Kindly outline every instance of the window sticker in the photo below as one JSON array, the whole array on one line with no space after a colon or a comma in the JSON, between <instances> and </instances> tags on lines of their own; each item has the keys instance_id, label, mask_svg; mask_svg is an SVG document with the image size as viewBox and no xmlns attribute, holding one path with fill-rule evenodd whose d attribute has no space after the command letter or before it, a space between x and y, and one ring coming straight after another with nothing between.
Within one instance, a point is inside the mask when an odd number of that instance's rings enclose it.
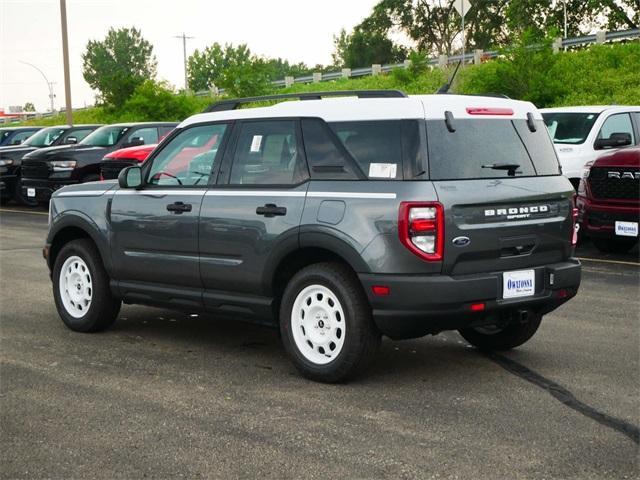
<instances>
[{"instance_id":1,"label":"window sticker","mask_svg":"<svg viewBox=\"0 0 640 480\"><path fill-rule=\"evenodd\" d=\"M397 165L393 163L371 163L369 167L369 178L395 178L397 170Z\"/></svg>"},{"instance_id":2,"label":"window sticker","mask_svg":"<svg viewBox=\"0 0 640 480\"><path fill-rule=\"evenodd\" d=\"M261 135L254 135L252 141L250 149L251 152L259 152L260 150L263 136Z\"/></svg>"}]
</instances>

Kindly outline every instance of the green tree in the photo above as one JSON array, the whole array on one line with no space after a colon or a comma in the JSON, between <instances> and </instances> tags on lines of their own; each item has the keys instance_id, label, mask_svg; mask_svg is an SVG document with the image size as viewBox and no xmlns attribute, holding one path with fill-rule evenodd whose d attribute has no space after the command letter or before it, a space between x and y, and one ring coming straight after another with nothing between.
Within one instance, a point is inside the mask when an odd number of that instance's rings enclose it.
<instances>
[{"instance_id":1,"label":"green tree","mask_svg":"<svg viewBox=\"0 0 640 480\"><path fill-rule=\"evenodd\" d=\"M118 107L122 105L144 81L155 77L157 64L153 51L152 45L142 37L141 32L135 28L123 28L116 30L111 28L103 41L92 40L88 42L85 52L82 56L84 78L92 88L99 91L101 100L107 104Z\"/></svg>"},{"instance_id":2,"label":"green tree","mask_svg":"<svg viewBox=\"0 0 640 480\"><path fill-rule=\"evenodd\" d=\"M34 104L31 102L26 102L23 108L23 111L26 112L36 112Z\"/></svg>"},{"instance_id":3,"label":"green tree","mask_svg":"<svg viewBox=\"0 0 640 480\"><path fill-rule=\"evenodd\" d=\"M210 88L214 85L218 87L223 87L225 71L231 68L236 69L252 65L255 61L255 58L246 44L242 44L235 47L231 44L226 44L223 46L217 42L201 51L196 49L193 54L189 57L187 63L188 77L190 88L195 91L205 90Z\"/></svg>"},{"instance_id":4,"label":"green tree","mask_svg":"<svg viewBox=\"0 0 640 480\"><path fill-rule=\"evenodd\" d=\"M387 33L381 29L371 28L375 25L359 25L354 28L353 32L349 34L343 29L338 36L334 36L334 42L335 50L333 54L333 59L334 65L352 68L369 66L373 64L387 64L400 62L406 58L407 52L405 48L396 44L388 38Z\"/></svg>"}]
</instances>

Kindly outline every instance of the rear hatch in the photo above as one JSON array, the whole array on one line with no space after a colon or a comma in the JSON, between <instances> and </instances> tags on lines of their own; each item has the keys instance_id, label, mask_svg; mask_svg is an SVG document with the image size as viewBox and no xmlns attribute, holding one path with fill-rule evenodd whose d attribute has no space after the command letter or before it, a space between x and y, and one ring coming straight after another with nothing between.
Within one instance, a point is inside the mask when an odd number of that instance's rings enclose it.
<instances>
[{"instance_id":1,"label":"rear hatch","mask_svg":"<svg viewBox=\"0 0 640 480\"><path fill-rule=\"evenodd\" d=\"M541 118L502 118L501 117L457 118L427 120L429 176L445 211L443 273L454 275L524 269L563 261L572 255L573 219L572 215L574 191L567 179L562 176L552 142Z\"/></svg>"}]
</instances>

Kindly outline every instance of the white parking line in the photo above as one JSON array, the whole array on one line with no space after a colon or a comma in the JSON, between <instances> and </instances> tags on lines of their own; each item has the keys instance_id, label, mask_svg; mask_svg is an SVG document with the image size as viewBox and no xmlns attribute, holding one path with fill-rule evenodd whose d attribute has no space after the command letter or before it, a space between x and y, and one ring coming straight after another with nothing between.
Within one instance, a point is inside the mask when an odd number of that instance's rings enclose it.
<instances>
[{"instance_id":1,"label":"white parking line","mask_svg":"<svg viewBox=\"0 0 640 480\"><path fill-rule=\"evenodd\" d=\"M4 209L3 209L0 209L0 212L20 213L24 213L31 214L48 216L48 213L44 212L33 211L25 210Z\"/></svg>"}]
</instances>

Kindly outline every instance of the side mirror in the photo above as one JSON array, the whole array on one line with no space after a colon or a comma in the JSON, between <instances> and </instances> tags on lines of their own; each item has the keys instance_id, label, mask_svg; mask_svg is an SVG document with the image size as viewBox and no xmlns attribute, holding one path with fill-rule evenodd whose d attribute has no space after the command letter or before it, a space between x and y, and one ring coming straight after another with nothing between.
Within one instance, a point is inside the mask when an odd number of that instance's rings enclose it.
<instances>
[{"instance_id":1,"label":"side mirror","mask_svg":"<svg viewBox=\"0 0 640 480\"><path fill-rule=\"evenodd\" d=\"M632 138L630 133L622 132L618 132L616 133L612 133L610 137L605 139L597 139L594 145L594 149L615 148L631 145L632 143Z\"/></svg>"},{"instance_id":2,"label":"side mirror","mask_svg":"<svg viewBox=\"0 0 640 480\"><path fill-rule=\"evenodd\" d=\"M144 145L145 143L144 138L140 137L132 137L129 141L124 144L125 147L130 147Z\"/></svg>"},{"instance_id":3,"label":"side mirror","mask_svg":"<svg viewBox=\"0 0 640 480\"><path fill-rule=\"evenodd\" d=\"M66 138L64 143L67 144L77 144L78 142L77 137L74 136L70 136Z\"/></svg>"},{"instance_id":4,"label":"side mirror","mask_svg":"<svg viewBox=\"0 0 640 480\"><path fill-rule=\"evenodd\" d=\"M139 188L142 184L142 172L140 166L131 166L121 170L118 176L118 181L120 188L127 189L132 189Z\"/></svg>"}]
</instances>

